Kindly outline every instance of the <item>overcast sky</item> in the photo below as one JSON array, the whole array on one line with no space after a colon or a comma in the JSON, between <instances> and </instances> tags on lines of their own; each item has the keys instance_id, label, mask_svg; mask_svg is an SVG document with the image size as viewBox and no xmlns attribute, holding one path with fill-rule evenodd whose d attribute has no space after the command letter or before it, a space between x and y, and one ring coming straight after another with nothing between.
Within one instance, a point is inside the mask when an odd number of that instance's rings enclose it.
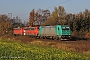
<instances>
[{"instance_id":1,"label":"overcast sky","mask_svg":"<svg viewBox=\"0 0 90 60\"><path fill-rule=\"evenodd\" d=\"M35 9L36 10L40 8L41 9L49 9L51 13L54 9L54 7L58 7L59 5L64 7L66 12L69 13L77 13L81 11L85 11L83 10L88 9L90 10L90 0L0 0L0 14L7 14L8 16L8 13L12 13L13 18L15 16L20 16L20 18L24 21L28 19L29 14L32 9Z\"/></svg>"}]
</instances>

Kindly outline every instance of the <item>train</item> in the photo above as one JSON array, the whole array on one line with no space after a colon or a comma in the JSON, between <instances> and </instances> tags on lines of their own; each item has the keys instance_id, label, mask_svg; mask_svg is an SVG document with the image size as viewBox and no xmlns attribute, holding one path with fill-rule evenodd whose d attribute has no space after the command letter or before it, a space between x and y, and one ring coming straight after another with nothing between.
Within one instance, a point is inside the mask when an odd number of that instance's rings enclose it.
<instances>
[{"instance_id":1,"label":"train","mask_svg":"<svg viewBox=\"0 0 90 60\"><path fill-rule=\"evenodd\" d=\"M43 39L47 38L48 40L48 38L60 40L61 39L70 39L71 38L71 34L70 27L67 25L56 25L54 26L44 26L34 27L28 26L30 27L25 27L19 28L21 27L17 28L15 28L13 29L13 33L16 37L16 35L21 35L32 36L36 38L43 38Z\"/></svg>"}]
</instances>

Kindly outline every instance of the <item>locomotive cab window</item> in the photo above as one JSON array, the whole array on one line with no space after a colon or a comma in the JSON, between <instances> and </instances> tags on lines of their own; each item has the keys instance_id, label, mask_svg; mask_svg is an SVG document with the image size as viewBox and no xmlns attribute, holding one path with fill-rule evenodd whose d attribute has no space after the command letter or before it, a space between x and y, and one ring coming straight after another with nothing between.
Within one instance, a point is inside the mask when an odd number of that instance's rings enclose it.
<instances>
[{"instance_id":1,"label":"locomotive cab window","mask_svg":"<svg viewBox=\"0 0 90 60\"><path fill-rule=\"evenodd\" d=\"M24 30L30 30L30 28L24 28Z\"/></svg>"},{"instance_id":2,"label":"locomotive cab window","mask_svg":"<svg viewBox=\"0 0 90 60\"><path fill-rule=\"evenodd\" d=\"M36 28L31 28L31 30L34 30Z\"/></svg>"},{"instance_id":3,"label":"locomotive cab window","mask_svg":"<svg viewBox=\"0 0 90 60\"><path fill-rule=\"evenodd\" d=\"M58 29L59 30L60 30L59 26Z\"/></svg>"},{"instance_id":4,"label":"locomotive cab window","mask_svg":"<svg viewBox=\"0 0 90 60\"><path fill-rule=\"evenodd\" d=\"M69 28L67 27L63 27L62 30L69 30Z\"/></svg>"}]
</instances>

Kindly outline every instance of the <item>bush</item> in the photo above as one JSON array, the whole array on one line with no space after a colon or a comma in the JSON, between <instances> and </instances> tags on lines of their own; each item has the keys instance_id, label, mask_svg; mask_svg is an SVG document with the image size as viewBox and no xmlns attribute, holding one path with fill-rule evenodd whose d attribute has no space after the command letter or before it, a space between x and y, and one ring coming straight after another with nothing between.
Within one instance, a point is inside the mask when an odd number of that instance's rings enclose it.
<instances>
[{"instance_id":1,"label":"bush","mask_svg":"<svg viewBox=\"0 0 90 60\"><path fill-rule=\"evenodd\" d=\"M85 40L90 38L90 33L86 31L87 32L79 31L73 31L71 35L74 39Z\"/></svg>"}]
</instances>

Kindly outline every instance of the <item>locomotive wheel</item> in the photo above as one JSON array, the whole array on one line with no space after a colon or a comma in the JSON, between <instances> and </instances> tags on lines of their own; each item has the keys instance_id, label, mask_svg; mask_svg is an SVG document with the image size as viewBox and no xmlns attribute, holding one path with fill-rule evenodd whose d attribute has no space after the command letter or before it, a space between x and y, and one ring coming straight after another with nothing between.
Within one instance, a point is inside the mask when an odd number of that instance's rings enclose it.
<instances>
[{"instance_id":1,"label":"locomotive wheel","mask_svg":"<svg viewBox=\"0 0 90 60\"><path fill-rule=\"evenodd\" d=\"M43 36L43 39L45 39L45 36Z\"/></svg>"},{"instance_id":2,"label":"locomotive wheel","mask_svg":"<svg viewBox=\"0 0 90 60\"><path fill-rule=\"evenodd\" d=\"M56 36L55 38L53 35L52 40L56 40Z\"/></svg>"},{"instance_id":3,"label":"locomotive wheel","mask_svg":"<svg viewBox=\"0 0 90 60\"><path fill-rule=\"evenodd\" d=\"M56 37L56 40L59 40L59 37Z\"/></svg>"},{"instance_id":4,"label":"locomotive wheel","mask_svg":"<svg viewBox=\"0 0 90 60\"><path fill-rule=\"evenodd\" d=\"M13 35L16 36L16 34Z\"/></svg>"}]
</instances>

